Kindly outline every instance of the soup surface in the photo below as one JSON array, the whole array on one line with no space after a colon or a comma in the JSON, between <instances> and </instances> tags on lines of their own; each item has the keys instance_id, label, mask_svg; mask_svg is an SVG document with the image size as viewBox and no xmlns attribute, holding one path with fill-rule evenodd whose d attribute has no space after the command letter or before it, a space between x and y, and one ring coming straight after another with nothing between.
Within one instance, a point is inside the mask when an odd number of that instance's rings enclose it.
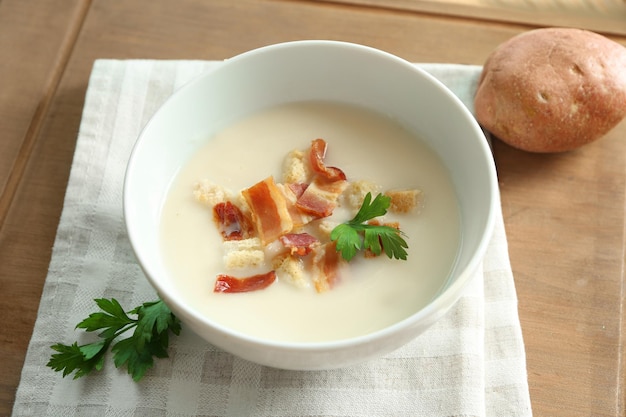
<instances>
[{"instance_id":1,"label":"soup surface","mask_svg":"<svg viewBox=\"0 0 626 417\"><path fill-rule=\"evenodd\" d=\"M161 236L164 261L178 289L197 311L222 325L260 338L293 342L329 341L363 335L380 329L406 318L424 307L445 284L454 263L459 243L458 203L448 174L437 156L421 141L397 123L386 117L357 107L325 102L304 102L285 105L265 110L242 120L216 134L182 167L172 184L163 207ZM207 179L236 193L272 175L278 180L281 176L284 157L293 149L307 150L314 138L323 138L329 144L325 160L327 166L339 166L350 180L370 180L385 189L421 189L422 199L419 209L411 213L390 215L389 220L398 220L408 243L408 260L390 259L384 255L371 259L357 256L351 260L347 271L342 272L339 282L329 291L319 293L278 280L266 289L245 293L229 294L213 292L216 276L225 272L221 237L214 222L211 209L194 198L192 190L197 181ZM332 217L338 221L348 220L352 216L339 207Z\"/></svg>"}]
</instances>

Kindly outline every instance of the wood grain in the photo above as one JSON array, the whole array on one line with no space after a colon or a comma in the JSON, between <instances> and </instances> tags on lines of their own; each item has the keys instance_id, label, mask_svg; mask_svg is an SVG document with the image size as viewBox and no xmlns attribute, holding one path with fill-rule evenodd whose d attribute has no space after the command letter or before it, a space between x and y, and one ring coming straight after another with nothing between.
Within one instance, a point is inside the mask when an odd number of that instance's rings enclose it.
<instances>
[{"instance_id":1,"label":"wood grain","mask_svg":"<svg viewBox=\"0 0 626 417\"><path fill-rule=\"evenodd\" d=\"M4 319L0 334L0 416L9 415L47 270L70 167L90 70L96 58L222 59L259 46L296 39L339 39L378 47L415 62L482 63L497 44L529 28L528 22L515 23L420 10L398 0L393 7L345 2L304 1L154 0L35 1L1 0L0 5L0 71L4 83L0 99L2 138L0 142L0 179L4 192L5 212L0 231L0 314ZM494 146L513 270L519 297L519 309L526 346L531 398L535 416L624 416L624 281L626 178L626 122L603 139L570 154L536 155L518 151L496 141ZM7 194L6 185L13 174L13 190ZM626 37L610 36L626 46ZM429 5L426 1L412 0L411 4Z\"/></svg>"},{"instance_id":2,"label":"wood grain","mask_svg":"<svg viewBox=\"0 0 626 417\"><path fill-rule=\"evenodd\" d=\"M623 375L619 365L623 351L622 294L624 258L625 156L623 139L626 134L625 122L604 138L571 153L551 155L531 154L513 149L501 142L495 141L494 152L496 158L511 260L518 292L520 317L526 346L531 397L537 415L600 416L621 416L624 410L619 398L623 398Z\"/></svg>"},{"instance_id":3,"label":"wood grain","mask_svg":"<svg viewBox=\"0 0 626 417\"><path fill-rule=\"evenodd\" d=\"M15 1L5 1L0 4L0 27L4 36L0 36L0 49L3 58L0 67L0 77L3 81L3 93L0 97L0 112L3 116L2 129L5 137L0 146L0 224L2 224L14 193L29 156L50 102L65 68L65 64L73 46L87 3L71 2L64 3L65 8L59 8L50 2L42 2L40 7L30 7L23 2ZM42 26L47 28L47 33L41 30Z\"/></svg>"},{"instance_id":4,"label":"wood grain","mask_svg":"<svg viewBox=\"0 0 626 417\"><path fill-rule=\"evenodd\" d=\"M0 99L0 200L0 314L4 322L0 329L0 416L9 416L26 350L35 320L43 282L48 265L51 242L55 232L60 209L59 200L39 199L39 190L29 190L34 194L26 197L28 212L15 217L14 211L21 209L12 204L22 190L24 178L30 171L40 171L40 166L49 163L58 149L36 161L31 158L34 148L40 141L40 130L45 118L49 116L49 108L79 29L87 3L78 1L38 1L2 0L0 4L0 77L2 84ZM65 177L48 171L51 176L37 186L48 187L54 183L58 195L63 195ZM72 147L65 147L64 152L71 154Z\"/></svg>"},{"instance_id":5,"label":"wood grain","mask_svg":"<svg viewBox=\"0 0 626 417\"><path fill-rule=\"evenodd\" d=\"M559 1L533 0L320 0L325 1L407 10L442 15L468 17L494 21L527 24L533 26L552 26L575 27L594 31L605 34L620 35L626 35L626 2L619 0L587 0L571 1L567 0Z\"/></svg>"}]
</instances>

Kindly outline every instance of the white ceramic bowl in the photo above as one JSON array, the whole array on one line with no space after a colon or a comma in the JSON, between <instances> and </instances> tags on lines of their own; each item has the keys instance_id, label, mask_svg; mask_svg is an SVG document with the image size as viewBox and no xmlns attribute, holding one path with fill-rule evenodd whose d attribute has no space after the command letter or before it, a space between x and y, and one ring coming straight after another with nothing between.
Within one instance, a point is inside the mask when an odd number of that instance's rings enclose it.
<instances>
[{"instance_id":1,"label":"white ceramic bowl","mask_svg":"<svg viewBox=\"0 0 626 417\"><path fill-rule=\"evenodd\" d=\"M147 277L162 298L186 326L211 343L245 359L274 367L303 370L336 368L357 363L388 353L413 339L444 315L458 300L484 254L491 234L497 202L497 186L495 168L487 142L475 119L453 93L433 77L404 60L385 52L359 45L332 41L298 41L269 46L248 52L225 61L179 90L156 112L139 137L128 164L124 193L124 212L129 238L137 258ZM164 267L159 244L159 228L161 208L169 186L178 169L202 144L201 138L207 138L223 127L252 112L281 103L303 100L331 100L363 106L393 117L415 132L439 155L451 174L460 206L462 237L458 257L444 290L429 304L406 319L374 333L345 340L315 343L296 343L274 342L244 335L219 326L192 310L174 287Z\"/></svg>"}]
</instances>

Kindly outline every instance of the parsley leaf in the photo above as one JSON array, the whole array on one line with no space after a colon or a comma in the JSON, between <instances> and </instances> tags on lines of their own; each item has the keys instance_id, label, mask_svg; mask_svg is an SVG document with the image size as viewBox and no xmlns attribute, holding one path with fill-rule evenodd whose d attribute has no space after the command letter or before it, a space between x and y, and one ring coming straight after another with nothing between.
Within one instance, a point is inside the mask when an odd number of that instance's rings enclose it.
<instances>
[{"instance_id":1,"label":"parsley leaf","mask_svg":"<svg viewBox=\"0 0 626 417\"><path fill-rule=\"evenodd\" d=\"M336 247L338 251L341 251L343 258L348 261L356 255L357 251L361 250L363 246L357 229L347 223L342 223L334 228L331 233L331 240L336 241Z\"/></svg>"},{"instance_id":2,"label":"parsley leaf","mask_svg":"<svg viewBox=\"0 0 626 417\"><path fill-rule=\"evenodd\" d=\"M376 255L380 255L384 251L388 258L406 260L408 255L406 251L408 245L402 236L405 236L403 232L391 226L367 224L367 221L386 214L391 202L391 198L379 193L372 202L372 195L368 192L359 210L353 219L336 226L332 231L330 237L332 241L336 241L336 247L346 261L350 261L359 250L369 249Z\"/></svg>"},{"instance_id":3,"label":"parsley leaf","mask_svg":"<svg viewBox=\"0 0 626 417\"><path fill-rule=\"evenodd\" d=\"M98 335L101 340L80 346L76 341L72 345L56 344L50 347L58 353L52 354L47 366L58 372L62 371L64 377L74 372L74 379L87 375L93 370L101 370L104 365L104 358L109 346L112 346L113 360L116 367L126 366L128 372L135 381L139 381L154 364L153 357L162 358L168 357L169 333L180 334L181 324L162 300L146 303L126 313L116 299L96 299L95 302L102 311L91 314L76 326L88 332L101 331ZM114 343L114 339L134 328L132 336ZM129 315L137 315L136 319L129 317Z\"/></svg>"},{"instance_id":4,"label":"parsley leaf","mask_svg":"<svg viewBox=\"0 0 626 417\"><path fill-rule=\"evenodd\" d=\"M97 330L104 329L98 336L104 339L110 339L114 338L117 332L126 326L133 326L135 321L129 318L117 300L113 299L96 299L94 300L103 312L98 312L90 314L87 318L80 322L76 327L84 329L88 332L92 332Z\"/></svg>"},{"instance_id":5,"label":"parsley leaf","mask_svg":"<svg viewBox=\"0 0 626 417\"><path fill-rule=\"evenodd\" d=\"M131 314L137 314L138 318L137 325L133 336L139 349L142 350L146 342L150 342L155 335L161 335L170 328L174 334L178 335L180 331L180 323L174 317L167 306L161 301L145 303L141 306L131 311Z\"/></svg>"},{"instance_id":6,"label":"parsley leaf","mask_svg":"<svg viewBox=\"0 0 626 417\"><path fill-rule=\"evenodd\" d=\"M63 378L75 371L74 380L88 374L94 369L98 370L102 369L104 356L103 346L100 341L92 344L79 346L75 341L72 345L55 344L50 347L59 353L53 354L50 361L47 365L56 371L63 371Z\"/></svg>"}]
</instances>

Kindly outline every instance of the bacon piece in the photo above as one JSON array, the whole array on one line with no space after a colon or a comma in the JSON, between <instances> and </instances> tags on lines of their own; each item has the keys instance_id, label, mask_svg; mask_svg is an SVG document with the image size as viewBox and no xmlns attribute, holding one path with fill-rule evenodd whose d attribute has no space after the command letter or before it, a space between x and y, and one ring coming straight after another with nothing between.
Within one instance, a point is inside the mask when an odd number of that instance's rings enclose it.
<instances>
[{"instance_id":1,"label":"bacon piece","mask_svg":"<svg viewBox=\"0 0 626 417\"><path fill-rule=\"evenodd\" d=\"M331 182L327 181L317 175L313 182L308 186L304 192L296 202L296 207L304 212L319 218L327 217L331 215L337 204L337 200L339 196L347 186L348 182L344 180L339 180Z\"/></svg>"},{"instance_id":2,"label":"bacon piece","mask_svg":"<svg viewBox=\"0 0 626 417\"><path fill-rule=\"evenodd\" d=\"M315 237L307 233L289 233L280 237L280 240L285 247L285 248L289 249L291 254L294 255L304 256L308 254L312 251L314 245L318 244L319 240Z\"/></svg>"},{"instance_id":3,"label":"bacon piece","mask_svg":"<svg viewBox=\"0 0 626 417\"><path fill-rule=\"evenodd\" d=\"M293 227L293 222L288 210L284 195L275 183L273 177L269 177L249 188L242 191L242 194L250 209L257 232L263 244L266 245L275 240L281 235L290 231Z\"/></svg>"},{"instance_id":4,"label":"bacon piece","mask_svg":"<svg viewBox=\"0 0 626 417\"><path fill-rule=\"evenodd\" d=\"M269 271L269 272L248 277L243 278L239 278L224 274L219 274L217 277L214 288L214 292L229 293L235 293L255 291L267 288L270 285L276 280L276 274L274 270Z\"/></svg>"},{"instance_id":5,"label":"bacon piece","mask_svg":"<svg viewBox=\"0 0 626 417\"><path fill-rule=\"evenodd\" d=\"M330 242L314 248L313 269L313 280L316 291L319 293L327 291L331 289L339 279L339 268L341 264L345 262L336 249L336 242Z\"/></svg>"},{"instance_id":6,"label":"bacon piece","mask_svg":"<svg viewBox=\"0 0 626 417\"><path fill-rule=\"evenodd\" d=\"M296 186L296 194L294 191L294 187L291 187L291 184L283 185L285 184L277 184L277 186L281 191L285 200L288 212L291 218L293 224L293 228L297 228L305 225L314 219L315 219L315 216L305 213L296 206L299 195L297 193L302 194L308 185L306 183L301 192Z\"/></svg>"},{"instance_id":7,"label":"bacon piece","mask_svg":"<svg viewBox=\"0 0 626 417\"><path fill-rule=\"evenodd\" d=\"M294 194L296 198L299 198L305 191L309 184L307 183L290 183L287 185L290 191Z\"/></svg>"},{"instance_id":8,"label":"bacon piece","mask_svg":"<svg viewBox=\"0 0 626 417\"><path fill-rule=\"evenodd\" d=\"M224 240L239 240L246 239L252 235L254 229L250 219L242 213L240 209L229 201L216 204L213 209L213 216L218 229Z\"/></svg>"},{"instance_id":9,"label":"bacon piece","mask_svg":"<svg viewBox=\"0 0 626 417\"><path fill-rule=\"evenodd\" d=\"M314 172L322 176L329 181L346 180L346 176L342 170L336 167L327 167L324 162L327 149L327 142L323 139L319 138L312 141L309 156L312 169Z\"/></svg>"}]
</instances>

